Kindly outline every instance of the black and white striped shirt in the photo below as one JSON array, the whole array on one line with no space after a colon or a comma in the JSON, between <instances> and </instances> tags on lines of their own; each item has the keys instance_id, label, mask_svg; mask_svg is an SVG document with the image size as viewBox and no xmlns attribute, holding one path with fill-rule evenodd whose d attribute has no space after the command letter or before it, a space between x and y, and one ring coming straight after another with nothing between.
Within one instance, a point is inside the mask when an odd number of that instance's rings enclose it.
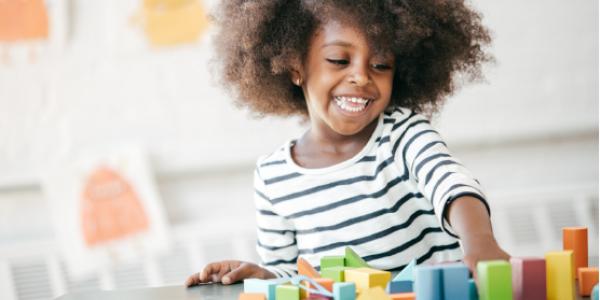
<instances>
[{"instance_id":1,"label":"black and white striped shirt","mask_svg":"<svg viewBox=\"0 0 600 300\"><path fill-rule=\"evenodd\" d=\"M465 195L473 196L485 202L479 183L463 165L449 154L447 147L426 117L403 108L385 111L379 118L378 124L369 141L360 152L350 159L326 168L309 169L298 166L291 158L290 148L295 141L291 140L275 152L258 160L254 179L258 235L257 249L263 266L279 276L294 275L296 271L296 258L301 256L317 267L321 257L328 255L343 255L346 246L350 246L374 268L388 270L402 268L414 258L419 263L462 259L462 252L456 236L443 216L445 209L452 200Z\"/></svg>"}]
</instances>

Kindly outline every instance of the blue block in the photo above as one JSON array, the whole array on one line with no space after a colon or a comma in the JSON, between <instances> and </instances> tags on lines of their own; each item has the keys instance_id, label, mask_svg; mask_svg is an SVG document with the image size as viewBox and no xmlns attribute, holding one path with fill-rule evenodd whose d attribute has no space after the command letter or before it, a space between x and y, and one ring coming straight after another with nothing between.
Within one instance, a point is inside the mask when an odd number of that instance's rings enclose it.
<instances>
[{"instance_id":1,"label":"blue block","mask_svg":"<svg viewBox=\"0 0 600 300\"><path fill-rule=\"evenodd\" d=\"M415 276L414 275L414 270L416 266L416 261L414 258L402 271L398 273L394 279L391 281L414 281Z\"/></svg>"},{"instance_id":2,"label":"blue block","mask_svg":"<svg viewBox=\"0 0 600 300\"><path fill-rule=\"evenodd\" d=\"M334 299L337 300L355 300L356 298L356 286L354 282L335 282L333 285L333 289Z\"/></svg>"},{"instance_id":3,"label":"blue block","mask_svg":"<svg viewBox=\"0 0 600 300\"><path fill-rule=\"evenodd\" d=\"M266 280L251 278L253 279L244 279L244 293L265 293L267 300L276 300L276 289L277 285L282 284L281 280L277 279L270 280Z\"/></svg>"},{"instance_id":4,"label":"blue block","mask_svg":"<svg viewBox=\"0 0 600 300\"><path fill-rule=\"evenodd\" d=\"M476 284L474 280L475 279L469 279L469 300L479 300L479 298Z\"/></svg>"},{"instance_id":5,"label":"blue block","mask_svg":"<svg viewBox=\"0 0 600 300\"><path fill-rule=\"evenodd\" d=\"M599 300L599 286L600 285L596 284L593 289L591 295L592 300Z\"/></svg>"},{"instance_id":6,"label":"blue block","mask_svg":"<svg viewBox=\"0 0 600 300\"><path fill-rule=\"evenodd\" d=\"M389 294L398 293L402 293L413 292L413 281L409 280L403 280L399 281L390 281L387 286L386 291Z\"/></svg>"},{"instance_id":7,"label":"blue block","mask_svg":"<svg viewBox=\"0 0 600 300\"><path fill-rule=\"evenodd\" d=\"M416 294L416 299L423 300L443 300L443 291L442 270L440 266L418 266L415 270L415 274L414 291Z\"/></svg>"},{"instance_id":8,"label":"blue block","mask_svg":"<svg viewBox=\"0 0 600 300\"><path fill-rule=\"evenodd\" d=\"M454 264L449 264L441 265L442 270L443 286L444 299L468 299L469 295L469 271L466 265L462 263L456 263Z\"/></svg>"}]
</instances>

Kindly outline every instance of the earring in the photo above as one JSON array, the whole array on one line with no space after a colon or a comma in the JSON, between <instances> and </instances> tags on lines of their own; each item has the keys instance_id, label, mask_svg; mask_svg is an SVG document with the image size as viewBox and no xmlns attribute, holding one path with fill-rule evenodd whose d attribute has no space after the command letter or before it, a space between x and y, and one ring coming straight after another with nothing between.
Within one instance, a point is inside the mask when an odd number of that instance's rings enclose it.
<instances>
[{"instance_id":1,"label":"earring","mask_svg":"<svg viewBox=\"0 0 600 300\"><path fill-rule=\"evenodd\" d=\"M301 78L298 78L296 81L296 85L300 86L302 82Z\"/></svg>"}]
</instances>

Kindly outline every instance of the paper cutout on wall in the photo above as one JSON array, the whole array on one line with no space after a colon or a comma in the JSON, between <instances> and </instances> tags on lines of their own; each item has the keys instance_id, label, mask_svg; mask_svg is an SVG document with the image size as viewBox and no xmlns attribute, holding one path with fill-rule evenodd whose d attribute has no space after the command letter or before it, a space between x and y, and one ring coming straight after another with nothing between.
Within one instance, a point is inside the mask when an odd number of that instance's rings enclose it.
<instances>
[{"instance_id":1,"label":"paper cutout on wall","mask_svg":"<svg viewBox=\"0 0 600 300\"><path fill-rule=\"evenodd\" d=\"M48 14L43 0L2 0L0 3L0 42L10 42L40 39L48 39Z\"/></svg>"},{"instance_id":2,"label":"paper cutout on wall","mask_svg":"<svg viewBox=\"0 0 600 300\"><path fill-rule=\"evenodd\" d=\"M116 171L106 166L100 166L92 172L85 183L81 199L81 214L82 230L85 242L89 246L93 246L126 237L134 234L143 232L148 230L148 218L144 210L137 193L129 182L120 174Z\"/></svg>"},{"instance_id":3,"label":"paper cutout on wall","mask_svg":"<svg viewBox=\"0 0 600 300\"><path fill-rule=\"evenodd\" d=\"M199 0L144 0L144 5L142 10L141 21L147 38L153 46L168 46L188 43L192 43L198 40L205 31L208 25L208 21L204 8Z\"/></svg>"}]
</instances>

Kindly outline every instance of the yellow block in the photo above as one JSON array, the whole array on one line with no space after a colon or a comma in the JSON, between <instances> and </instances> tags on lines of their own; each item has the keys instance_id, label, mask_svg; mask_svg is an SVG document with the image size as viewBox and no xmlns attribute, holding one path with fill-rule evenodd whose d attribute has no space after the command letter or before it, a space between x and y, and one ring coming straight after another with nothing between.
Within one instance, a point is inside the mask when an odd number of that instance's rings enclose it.
<instances>
[{"instance_id":1,"label":"yellow block","mask_svg":"<svg viewBox=\"0 0 600 300\"><path fill-rule=\"evenodd\" d=\"M384 289L378 286L376 287L364 290L364 292L360 293L357 299L358 300L391 300L391 298L385 293Z\"/></svg>"},{"instance_id":2,"label":"yellow block","mask_svg":"<svg viewBox=\"0 0 600 300\"><path fill-rule=\"evenodd\" d=\"M546 275L547 297L548 300L575 300L575 284L573 272L573 266L574 262L573 257L573 251L557 251L546 253L545 257L546 261Z\"/></svg>"},{"instance_id":3,"label":"yellow block","mask_svg":"<svg viewBox=\"0 0 600 300\"><path fill-rule=\"evenodd\" d=\"M373 269L371 268L358 268L354 269L348 269L344 271L345 282L354 282L356 285L357 292L365 291L371 288L376 287L386 288L387 284L391 279L391 272Z\"/></svg>"}]
</instances>

